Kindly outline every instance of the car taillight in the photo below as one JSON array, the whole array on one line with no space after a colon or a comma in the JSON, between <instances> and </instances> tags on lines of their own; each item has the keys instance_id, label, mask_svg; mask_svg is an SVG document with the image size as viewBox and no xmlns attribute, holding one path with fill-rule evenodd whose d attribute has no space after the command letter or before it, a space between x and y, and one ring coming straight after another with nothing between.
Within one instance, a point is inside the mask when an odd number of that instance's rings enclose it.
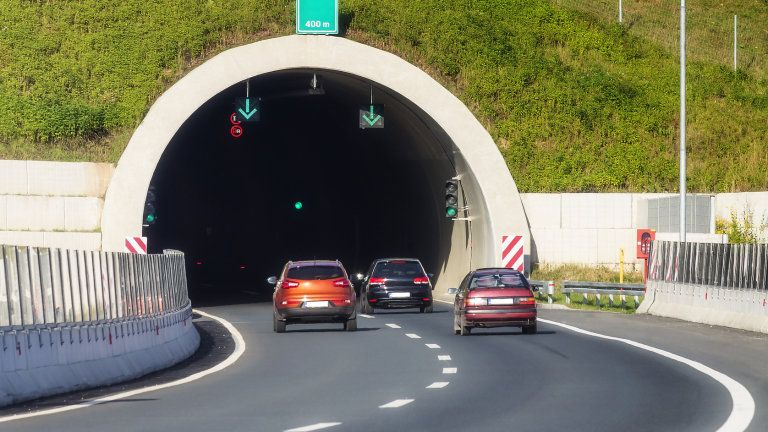
<instances>
[{"instance_id":1,"label":"car taillight","mask_svg":"<svg viewBox=\"0 0 768 432\"><path fill-rule=\"evenodd\" d=\"M344 278L333 281L333 285L336 287L350 287L350 284L348 280Z\"/></svg>"},{"instance_id":2,"label":"car taillight","mask_svg":"<svg viewBox=\"0 0 768 432\"><path fill-rule=\"evenodd\" d=\"M517 304L521 304L530 305L535 304L535 298L533 297L519 297L517 301L519 303Z\"/></svg>"},{"instance_id":3,"label":"car taillight","mask_svg":"<svg viewBox=\"0 0 768 432\"><path fill-rule=\"evenodd\" d=\"M427 277L417 277L413 279L413 283L416 284L429 284L429 278Z\"/></svg>"},{"instance_id":4,"label":"car taillight","mask_svg":"<svg viewBox=\"0 0 768 432\"><path fill-rule=\"evenodd\" d=\"M386 278L377 278L371 277L369 281L369 284L384 284L386 280Z\"/></svg>"},{"instance_id":5,"label":"car taillight","mask_svg":"<svg viewBox=\"0 0 768 432\"><path fill-rule=\"evenodd\" d=\"M282 288L292 288L297 287L299 286L299 282L290 280L286 280L282 282L281 287Z\"/></svg>"},{"instance_id":6,"label":"car taillight","mask_svg":"<svg viewBox=\"0 0 768 432\"><path fill-rule=\"evenodd\" d=\"M484 306L488 304L488 302L486 298L478 297L474 297L472 298L468 298L467 301L467 305L472 306Z\"/></svg>"}]
</instances>

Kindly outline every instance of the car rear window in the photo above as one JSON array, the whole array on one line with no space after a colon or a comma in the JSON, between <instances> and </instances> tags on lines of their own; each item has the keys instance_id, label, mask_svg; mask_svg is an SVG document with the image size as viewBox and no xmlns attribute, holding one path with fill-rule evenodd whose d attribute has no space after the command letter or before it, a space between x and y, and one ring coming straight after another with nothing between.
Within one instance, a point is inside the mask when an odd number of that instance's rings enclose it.
<instances>
[{"instance_id":1,"label":"car rear window","mask_svg":"<svg viewBox=\"0 0 768 432\"><path fill-rule=\"evenodd\" d=\"M425 276L422 267L418 261L400 260L393 260L391 261L387 261L379 262L374 269L372 277L383 278L393 278L404 277L411 278Z\"/></svg>"},{"instance_id":2,"label":"car rear window","mask_svg":"<svg viewBox=\"0 0 768 432\"><path fill-rule=\"evenodd\" d=\"M488 273L475 275L470 283L470 289L481 288L527 288L529 287L524 277L518 273Z\"/></svg>"},{"instance_id":3,"label":"car rear window","mask_svg":"<svg viewBox=\"0 0 768 432\"><path fill-rule=\"evenodd\" d=\"M314 280L333 279L340 278L345 276L341 267L332 265L308 265L304 266L297 266L289 268L286 277L290 279L309 280Z\"/></svg>"}]
</instances>

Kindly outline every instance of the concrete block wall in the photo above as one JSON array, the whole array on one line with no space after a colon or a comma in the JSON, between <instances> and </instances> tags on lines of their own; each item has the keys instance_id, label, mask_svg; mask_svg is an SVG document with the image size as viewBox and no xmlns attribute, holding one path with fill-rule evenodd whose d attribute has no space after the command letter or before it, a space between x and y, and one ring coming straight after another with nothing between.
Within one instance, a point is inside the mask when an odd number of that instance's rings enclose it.
<instances>
[{"instance_id":1,"label":"concrete block wall","mask_svg":"<svg viewBox=\"0 0 768 432\"><path fill-rule=\"evenodd\" d=\"M78 249L101 249L101 218L106 190L114 170L112 164L0 160L0 244L10 244Z\"/></svg>"},{"instance_id":2,"label":"concrete block wall","mask_svg":"<svg viewBox=\"0 0 768 432\"><path fill-rule=\"evenodd\" d=\"M597 265L618 266L620 249L624 249L625 263L639 267L643 261L635 259L636 247L636 229L642 228L639 201L673 195L668 193L528 193L521 196L531 232L532 263ZM756 225L763 221L768 225L768 192L752 192L754 193L719 194L715 196L715 216L727 218L733 210L741 216L747 207L753 211ZM726 243L727 238L720 235L706 234L688 234L689 241ZM678 234L658 233L657 239L677 240ZM764 239L768 240L768 228L763 233Z\"/></svg>"},{"instance_id":3,"label":"concrete block wall","mask_svg":"<svg viewBox=\"0 0 768 432\"><path fill-rule=\"evenodd\" d=\"M38 328L26 330L0 331L0 406L6 405L50 395L126 381L168 367L185 359L195 352L199 346L200 338L192 323L191 307L186 308L163 316L118 322L87 324L75 324L50 328Z\"/></svg>"}]
</instances>

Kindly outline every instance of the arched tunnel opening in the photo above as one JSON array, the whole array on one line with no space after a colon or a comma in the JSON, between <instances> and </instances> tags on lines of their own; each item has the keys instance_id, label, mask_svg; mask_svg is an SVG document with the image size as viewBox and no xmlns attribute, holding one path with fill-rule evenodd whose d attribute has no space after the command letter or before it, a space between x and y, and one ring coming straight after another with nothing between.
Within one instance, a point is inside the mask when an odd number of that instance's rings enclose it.
<instances>
[{"instance_id":1,"label":"arched tunnel opening","mask_svg":"<svg viewBox=\"0 0 768 432\"><path fill-rule=\"evenodd\" d=\"M469 268L471 245L469 222L446 219L443 190L446 180L456 176L460 156L447 134L420 109L398 93L355 76L327 70L288 70L261 75L226 89L199 108L174 135L157 166L150 185L155 195L157 220L144 228L152 254L175 248L187 255L190 294L194 302L241 301L246 294L266 301L273 291L264 279L278 273L287 260L320 259L339 259L350 273L365 272L374 258L395 256L420 258L428 272L438 275L445 272L451 254L453 271L464 272ZM259 122L242 122L243 134L238 138L232 137L230 116L235 110L235 100L247 94L262 99ZM384 129L360 129L359 110L370 106L372 94L374 103L383 107ZM321 91L311 89L314 76Z\"/></svg>"}]
</instances>

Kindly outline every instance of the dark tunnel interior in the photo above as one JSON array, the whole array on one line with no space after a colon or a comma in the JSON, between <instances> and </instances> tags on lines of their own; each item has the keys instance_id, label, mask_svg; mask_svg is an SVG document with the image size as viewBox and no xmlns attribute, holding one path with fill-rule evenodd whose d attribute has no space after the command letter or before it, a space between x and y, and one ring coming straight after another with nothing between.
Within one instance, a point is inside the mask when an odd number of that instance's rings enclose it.
<instances>
[{"instance_id":1,"label":"dark tunnel interior","mask_svg":"<svg viewBox=\"0 0 768 432\"><path fill-rule=\"evenodd\" d=\"M375 258L391 256L418 257L429 272L437 273L448 256L452 225L444 216L443 181L455 175L452 144L424 112L394 92L350 75L330 71L288 70L255 77L248 83L249 96L262 98L259 122L241 122L244 132L238 139L230 135L230 116L235 110L235 99L246 95L246 82L235 85L210 100L192 115L171 140L157 167L150 185L155 194L156 222L144 228L152 254L175 248L186 253L190 294L194 302L211 303L250 295L261 301L270 298L272 289L264 279L277 274L288 260L317 259L339 259L350 273L364 272ZM375 104L382 106L384 129L360 129L359 110L369 106L372 90ZM314 75L323 94L309 91Z\"/></svg>"}]
</instances>

